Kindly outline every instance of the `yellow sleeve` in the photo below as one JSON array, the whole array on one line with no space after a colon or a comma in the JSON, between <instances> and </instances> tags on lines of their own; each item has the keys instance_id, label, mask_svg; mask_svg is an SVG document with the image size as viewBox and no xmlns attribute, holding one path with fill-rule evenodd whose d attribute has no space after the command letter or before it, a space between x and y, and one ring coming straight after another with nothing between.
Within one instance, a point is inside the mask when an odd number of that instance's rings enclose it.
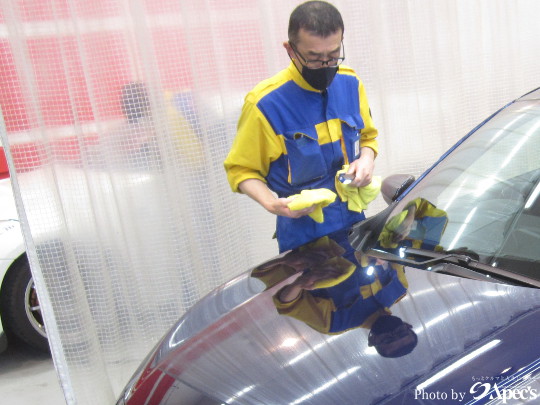
<instances>
[{"instance_id":1,"label":"yellow sleeve","mask_svg":"<svg viewBox=\"0 0 540 405\"><path fill-rule=\"evenodd\" d=\"M266 182L265 178L269 172L270 164L283 154L284 148L282 137L276 135L268 122L262 113L248 95L245 102L238 124L237 133L230 151L224 162L224 166L231 189L235 192L239 192L238 186L242 181L253 178Z\"/></svg>"},{"instance_id":2,"label":"yellow sleeve","mask_svg":"<svg viewBox=\"0 0 540 405\"><path fill-rule=\"evenodd\" d=\"M204 152L203 147L194 129L185 116L174 106L173 93L169 91L165 92L166 108L167 117L171 132L173 144L175 149L176 156L181 156L181 160L187 162L193 167L198 167L203 166L204 160Z\"/></svg>"},{"instance_id":3,"label":"yellow sleeve","mask_svg":"<svg viewBox=\"0 0 540 405\"><path fill-rule=\"evenodd\" d=\"M314 329L323 333L327 333L330 329L332 318L332 314L336 309L332 300L315 297L307 291L303 290L299 296L293 301L286 303L281 302L278 298L280 291L272 298L277 309L280 314L292 317L305 323Z\"/></svg>"},{"instance_id":4,"label":"yellow sleeve","mask_svg":"<svg viewBox=\"0 0 540 405\"><path fill-rule=\"evenodd\" d=\"M435 207L433 204L426 200L421 198L417 198L409 203L407 206L414 204L416 205L417 211L414 218L423 218L427 216L432 217L446 217L447 213L444 211Z\"/></svg>"},{"instance_id":5,"label":"yellow sleeve","mask_svg":"<svg viewBox=\"0 0 540 405\"><path fill-rule=\"evenodd\" d=\"M378 131L374 125L368 101L363 83L359 78L359 86L360 108L360 114L364 123L364 127L361 131L360 146L363 147L368 147L372 149L375 153L375 158L378 154L378 140L377 142Z\"/></svg>"}]
</instances>

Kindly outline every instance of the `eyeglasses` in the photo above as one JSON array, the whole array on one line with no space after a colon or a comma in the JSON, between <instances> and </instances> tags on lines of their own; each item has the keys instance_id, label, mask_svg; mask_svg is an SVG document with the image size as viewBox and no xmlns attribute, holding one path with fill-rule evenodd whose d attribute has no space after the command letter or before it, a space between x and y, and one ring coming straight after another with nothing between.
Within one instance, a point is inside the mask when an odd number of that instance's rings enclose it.
<instances>
[{"instance_id":1,"label":"eyeglasses","mask_svg":"<svg viewBox=\"0 0 540 405\"><path fill-rule=\"evenodd\" d=\"M296 47L293 43L289 42L289 43L295 54L303 63L301 63L309 69L319 69L325 66L333 67L338 66L343 62L345 58L345 54L343 42L341 42L340 53L340 57L332 58L325 60L310 60L306 59L303 55L299 53Z\"/></svg>"}]
</instances>

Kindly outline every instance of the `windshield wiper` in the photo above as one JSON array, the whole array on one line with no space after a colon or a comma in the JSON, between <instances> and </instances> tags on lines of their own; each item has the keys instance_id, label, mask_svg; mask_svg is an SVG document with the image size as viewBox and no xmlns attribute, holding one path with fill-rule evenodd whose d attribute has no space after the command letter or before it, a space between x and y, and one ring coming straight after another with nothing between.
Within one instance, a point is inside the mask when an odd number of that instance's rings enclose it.
<instances>
[{"instance_id":1,"label":"windshield wiper","mask_svg":"<svg viewBox=\"0 0 540 405\"><path fill-rule=\"evenodd\" d=\"M513 283L540 288L540 281L523 276L498 267L494 267L480 262L477 254L469 250L440 252L409 247L399 247L398 254L377 248L371 248L366 251L367 255L385 260L415 267L431 268L432 271L446 273L468 278L484 279L488 278L495 282ZM437 268L439 264L451 265Z\"/></svg>"}]
</instances>

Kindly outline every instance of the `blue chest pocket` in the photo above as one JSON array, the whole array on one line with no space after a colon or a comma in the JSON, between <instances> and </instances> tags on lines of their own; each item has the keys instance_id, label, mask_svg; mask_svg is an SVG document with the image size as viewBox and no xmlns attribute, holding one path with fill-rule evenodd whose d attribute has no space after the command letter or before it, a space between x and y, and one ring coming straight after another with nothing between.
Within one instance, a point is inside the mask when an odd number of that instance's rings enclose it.
<instances>
[{"instance_id":1,"label":"blue chest pocket","mask_svg":"<svg viewBox=\"0 0 540 405\"><path fill-rule=\"evenodd\" d=\"M360 153L360 131L364 126L363 119L359 116L355 119L352 117L346 117L341 120L343 139L349 163L355 160L359 157Z\"/></svg>"},{"instance_id":2,"label":"blue chest pocket","mask_svg":"<svg viewBox=\"0 0 540 405\"><path fill-rule=\"evenodd\" d=\"M289 181L292 186L299 186L325 176L328 172L327 166L318 140L318 136L314 128L309 128L299 130L289 131L284 134L289 164Z\"/></svg>"}]
</instances>

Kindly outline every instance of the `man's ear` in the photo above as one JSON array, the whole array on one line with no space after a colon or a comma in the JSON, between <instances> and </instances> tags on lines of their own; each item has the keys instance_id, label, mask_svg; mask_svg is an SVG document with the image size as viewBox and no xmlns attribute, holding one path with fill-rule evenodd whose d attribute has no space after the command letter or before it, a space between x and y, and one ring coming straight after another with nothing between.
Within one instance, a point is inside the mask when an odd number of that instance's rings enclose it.
<instances>
[{"instance_id":1,"label":"man's ear","mask_svg":"<svg viewBox=\"0 0 540 405\"><path fill-rule=\"evenodd\" d=\"M293 60L295 59L295 55L293 50L289 42L290 41L285 41L284 43L283 41L283 46L286 50L290 58Z\"/></svg>"}]
</instances>

